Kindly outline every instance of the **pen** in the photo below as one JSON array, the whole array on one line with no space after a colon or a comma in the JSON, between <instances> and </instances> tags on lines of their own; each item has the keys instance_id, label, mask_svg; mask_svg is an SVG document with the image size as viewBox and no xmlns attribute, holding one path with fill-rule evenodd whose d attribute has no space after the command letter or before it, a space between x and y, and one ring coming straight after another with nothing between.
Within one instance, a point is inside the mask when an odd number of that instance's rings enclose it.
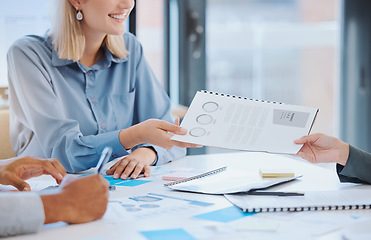
<instances>
[{"instance_id":1,"label":"pen","mask_svg":"<svg viewBox=\"0 0 371 240\"><path fill-rule=\"evenodd\" d=\"M112 148L108 147L105 147L103 150L100 158L96 168L97 174L101 174L102 170L103 170L103 166L107 163L111 156L112 152ZM110 185L109 188L110 191L114 191L116 188L116 186L112 185Z\"/></svg>"},{"instance_id":2,"label":"pen","mask_svg":"<svg viewBox=\"0 0 371 240\"><path fill-rule=\"evenodd\" d=\"M304 193L300 192L276 192L260 191L250 191L252 192L247 192L248 195L254 195L271 196L304 196Z\"/></svg>"},{"instance_id":3,"label":"pen","mask_svg":"<svg viewBox=\"0 0 371 240\"><path fill-rule=\"evenodd\" d=\"M112 152L112 148L108 147L105 147L102 152L98 163L96 167L97 173L100 174L103 169L103 166L107 163L111 156Z\"/></svg>"}]
</instances>

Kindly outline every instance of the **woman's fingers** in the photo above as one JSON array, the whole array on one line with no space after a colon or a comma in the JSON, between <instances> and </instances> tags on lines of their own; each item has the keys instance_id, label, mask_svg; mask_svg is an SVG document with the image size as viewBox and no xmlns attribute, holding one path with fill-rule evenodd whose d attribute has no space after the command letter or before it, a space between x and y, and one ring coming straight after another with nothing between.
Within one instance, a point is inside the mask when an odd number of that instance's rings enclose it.
<instances>
[{"instance_id":1,"label":"woman's fingers","mask_svg":"<svg viewBox=\"0 0 371 240\"><path fill-rule=\"evenodd\" d=\"M180 125L180 119L178 116L175 120L174 124L178 126Z\"/></svg>"},{"instance_id":2,"label":"woman's fingers","mask_svg":"<svg viewBox=\"0 0 371 240\"><path fill-rule=\"evenodd\" d=\"M127 164L128 164L127 161L126 162L124 158L122 161L121 159L115 170L113 176L113 178L117 179L121 177L122 178L123 178L122 174L125 169Z\"/></svg>"},{"instance_id":3,"label":"woman's fingers","mask_svg":"<svg viewBox=\"0 0 371 240\"><path fill-rule=\"evenodd\" d=\"M146 165L145 164L143 171L144 178L145 177L149 177L150 175L150 167Z\"/></svg>"},{"instance_id":4,"label":"woman's fingers","mask_svg":"<svg viewBox=\"0 0 371 240\"><path fill-rule=\"evenodd\" d=\"M204 146L202 145L196 144L183 142L172 140L171 140L173 143L173 145L183 148L200 148Z\"/></svg>"},{"instance_id":5,"label":"woman's fingers","mask_svg":"<svg viewBox=\"0 0 371 240\"><path fill-rule=\"evenodd\" d=\"M136 179L143 170L145 165L141 163L138 162L135 166L132 173L131 172L131 176L129 173L128 176L130 175L131 180L132 179Z\"/></svg>"},{"instance_id":6,"label":"woman's fingers","mask_svg":"<svg viewBox=\"0 0 371 240\"><path fill-rule=\"evenodd\" d=\"M163 130L167 132L171 132L175 134L181 135L185 135L187 132L188 131L184 128L174 124L169 123L165 121L160 121L159 123L159 127ZM179 122L178 123L179 125Z\"/></svg>"}]
</instances>

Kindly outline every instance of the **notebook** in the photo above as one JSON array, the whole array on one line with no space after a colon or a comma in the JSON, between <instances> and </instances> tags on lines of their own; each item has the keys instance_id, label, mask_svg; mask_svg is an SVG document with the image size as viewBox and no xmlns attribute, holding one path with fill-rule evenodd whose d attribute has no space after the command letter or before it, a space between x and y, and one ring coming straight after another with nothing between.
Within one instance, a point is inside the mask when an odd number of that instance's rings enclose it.
<instances>
[{"instance_id":1,"label":"notebook","mask_svg":"<svg viewBox=\"0 0 371 240\"><path fill-rule=\"evenodd\" d=\"M307 211L330 210L366 209L371 209L371 193L370 189L346 189L348 190L328 191L311 191L305 192L304 196L292 196L288 197L272 196L259 196L249 195L241 193L237 194L230 194L224 195L230 202L241 209L245 212L270 212L293 211Z\"/></svg>"},{"instance_id":2,"label":"notebook","mask_svg":"<svg viewBox=\"0 0 371 240\"><path fill-rule=\"evenodd\" d=\"M176 181L164 184L167 187L175 190L191 192L211 194L225 194L232 193L245 192L254 189L263 189L275 185L294 180L302 176L268 179L263 179L258 173L252 173L244 171L231 170L227 170L226 166L205 173L181 180Z\"/></svg>"},{"instance_id":3,"label":"notebook","mask_svg":"<svg viewBox=\"0 0 371 240\"><path fill-rule=\"evenodd\" d=\"M240 97L206 91L198 91L195 96L181 124L181 126L188 130L187 135L174 135L171 139L179 141L215 147L240 150L258 151L274 153L281 153L296 154L300 149L302 145L296 145L293 141L305 135L309 134L317 114L318 108L292 105L266 101L261 101Z\"/></svg>"}]
</instances>

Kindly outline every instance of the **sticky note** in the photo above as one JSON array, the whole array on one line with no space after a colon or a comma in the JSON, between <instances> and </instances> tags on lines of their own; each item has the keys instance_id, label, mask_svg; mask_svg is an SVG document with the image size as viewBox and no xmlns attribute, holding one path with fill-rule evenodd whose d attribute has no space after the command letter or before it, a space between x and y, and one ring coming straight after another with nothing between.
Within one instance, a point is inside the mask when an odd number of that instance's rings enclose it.
<instances>
[{"instance_id":1,"label":"sticky note","mask_svg":"<svg viewBox=\"0 0 371 240\"><path fill-rule=\"evenodd\" d=\"M184 177L170 176L162 176L162 180L169 181L173 181L182 180L186 178Z\"/></svg>"},{"instance_id":2,"label":"sticky note","mask_svg":"<svg viewBox=\"0 0 371 240\"><path fill-rule=\"evenodd\" d=\"M179 228L180 229L170 229L151 231L146 231L140 232L149 240L175 240L173 239L180 240L195 240L195 238L193 237L188 233L184 230Z\"/></svg>"},{"instance_id":3,"label":"sticky note","mask_svg":"<svg viewBox=\"0 0 371 240\"><path fill-rule=\"evenodd\" d=\"M197 218L212 221L220 222L224 222L224 223L236 220L244 217L249 216L256 214L257 213L246 213L242 211L238 208L234 206L233 206L231 207L230 207L211 212L195 216L193 217Z\"/></svg>"},{"instance_id":4,"label":"sticky note","mask_svg":"<svg viewBox=\"0 0 371 240\"><path fill-rule=\"evenodd\" d=\"M271 169L268 168L264 169L260 169L259 172L262 178L276 178L291 177L295 177L295 173L290 169L286 169L274 168Z\"/></svg>"},{"instance_id":5,"label":"sticky note","mask_svg":"<svg viewBox=\"0 0 371 240\"><path fill-rule=\"evenodd\" d=\"M114 179L113 176L109 175L103 175L104 178L108 181L109 181L109 184L115 186L120 186L133 187L138 186L149 182L151 182L147 180L135 179L128 179L124 180L120 179Z\"/></svg>"}]
</instances>

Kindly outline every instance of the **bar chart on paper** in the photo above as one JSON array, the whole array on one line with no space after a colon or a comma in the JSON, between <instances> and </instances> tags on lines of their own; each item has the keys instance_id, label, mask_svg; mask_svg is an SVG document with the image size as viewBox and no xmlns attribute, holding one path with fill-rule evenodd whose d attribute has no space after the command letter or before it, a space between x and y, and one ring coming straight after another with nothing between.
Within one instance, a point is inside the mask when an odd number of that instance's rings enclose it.
<instances>
[{"instance_id":1,"label":"bar chart on paper","mask_svg":"<svg viewBox=\"0 0 371 240\"><path fill-rule=\"evenodd\" d=\"M190 198L173 197L173 196L163 194L147 193L148 194L139 195L123 198L119 198L109 201L109 208L115 212L115 215L120 214L122 215L122 219L129 221L141 219L149 219L161 216L174 216L178 213L183 212L191 212L198 209L202 208L206 208L210 206L214 205L214 203L200 201Z\"/></svg>"}]
</instances>

